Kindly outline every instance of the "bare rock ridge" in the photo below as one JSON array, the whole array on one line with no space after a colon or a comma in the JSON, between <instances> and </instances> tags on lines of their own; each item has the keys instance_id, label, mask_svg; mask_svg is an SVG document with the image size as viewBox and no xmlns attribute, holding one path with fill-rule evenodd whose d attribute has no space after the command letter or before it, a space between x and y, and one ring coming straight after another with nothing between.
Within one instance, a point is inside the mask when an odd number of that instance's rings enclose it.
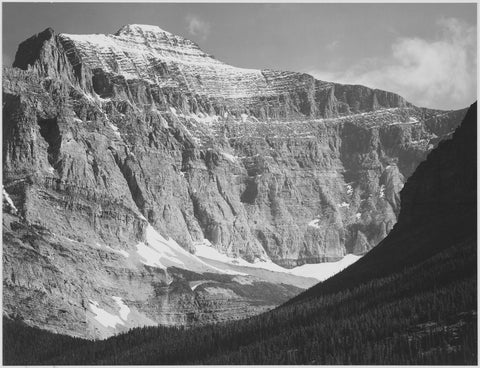
<instances>
[{"instance_id":1,"label":"bare rock ridge","mask_svg":"<svg viewBox=\"0 0 480 368\"><path fill-rule=\"evenodd\" d=\"M405 181L434 146L452 133L465 114L465 110L447 112L415 107L396 94L364 87L319 81L306 74L237 68L216 60L192 42L153 26L127 25L113 35L58 35L49 28L20 44L13 66L3 72L4 310L9 316L20 316L28 322L50 330L81 336L105 336L138 324L188 324L243 317L282 303L308 285L306 280L274 281L272 276L254 276L219 268L193 254L206 244L223 254L249 261L271 261L283 267L338 260L350 253L363 254L382 240L395 224L399 210L399 193ZM101 325L96 318L103 313L111 315L111 324ZM130 312L123 320L119 314L125 304Z\"/></svg>"}]
</instances>

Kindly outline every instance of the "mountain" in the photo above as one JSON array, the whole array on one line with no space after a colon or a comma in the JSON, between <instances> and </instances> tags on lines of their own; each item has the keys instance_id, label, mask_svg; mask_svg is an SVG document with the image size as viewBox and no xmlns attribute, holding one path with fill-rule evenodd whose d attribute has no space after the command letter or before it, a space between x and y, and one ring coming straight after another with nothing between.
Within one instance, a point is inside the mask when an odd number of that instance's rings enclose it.
<instances>
[{"instance_id":1,"label":"mountain","mask_svg":"<svg viewBox=\"0 0 480 368\"><path fill-rule=\"evenodd\" d=\"M401 192L402 207L397 225L383 241L360 260L340 273L308 290L291 301L272 311L245 320L192 328L155 327L136 329L122 335L96 342L52 334L8 320L4 321L4 361L8 364L273 364L377 364L414 365L478 364L477 300L477 168L476 142L477 132L477 103L470 108L462 124L450 140L441 143L416 170ZM42 344L37 349L36 340Z\"/></svg>"},{"instance_id":2,"label":"mountain","mask_svg":"<svg viewBox=\"0 0 480 368\"><path fill-rule=\"evenodd\" d=\"M50 28L24 41L19 47L12 67L3 70L3 244L4 314L33 326L78 337L104 337L141 325L193 325L246 317L277 306L358 259L386 236L397 220L401 188L417 166L440 141L449 137L464 115L466 110L442 111L416 107L394 93L358 86L324 82L302 73L237 68L218 61L190 41L154 26L127 25L112 35L58 35Z\"/></svg>"}]
</instances>

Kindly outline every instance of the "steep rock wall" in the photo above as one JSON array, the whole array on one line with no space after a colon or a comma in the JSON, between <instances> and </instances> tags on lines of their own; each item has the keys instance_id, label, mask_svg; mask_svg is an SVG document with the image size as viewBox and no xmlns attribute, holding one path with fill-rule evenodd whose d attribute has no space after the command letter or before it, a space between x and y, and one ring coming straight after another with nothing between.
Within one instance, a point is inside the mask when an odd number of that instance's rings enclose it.
<instances>
[{"instance_id":1,"label":"steep rock wall","mask_svg":"<svg viewBox=\"0 0 480 368\"><path fill-rule=\"evenodd\" d=\"M150 269L138 256L138 245L146 241L148 225L193 254L197 244L209 243L223 253L250 261L270 259L285 267L336 260L348 253L363 254L377 244L392 229L399 211L399 193L405 181L433 147L455 129L466 111L446 112L415 107L394 93L320 81L306 74L239 69L220 62L202 52L194 43L154 27L129 25L113 35L56 35L50 28L21 44L12 69L4 68L3 151L4 188L15 209L6 200L4 208L13 218L4 224L4 279L7 313L34 317L32 323L57 331L86 336L105 336L120 328L146 323L185 323L242 317L272 306L294 295L299 289L277 284L262 284L263 280L232 281L235 276L218 277L219 272L190 259L178 272ZM97 325L91 313L97 303L110 311L115 310L115 295L136 309L134 320L110 329ZM208 307L220 291L207 285L192 289L188 282L206 280L223 285L218 309ZM65 317L58 317L58 305L71 304ZM166 316L173 307L182 309L169 320ZM272 289L266 300L257 290ZM52 269L54 276L42 275L41 269ZM40 289L42 295L24 304ZM206 303L196 300L206 292ZM128 292L133 286L140 294ZM103 287L94 286L102 279ZM56 317L44 314L50 310Z\"/></svg>"}]
</instances>

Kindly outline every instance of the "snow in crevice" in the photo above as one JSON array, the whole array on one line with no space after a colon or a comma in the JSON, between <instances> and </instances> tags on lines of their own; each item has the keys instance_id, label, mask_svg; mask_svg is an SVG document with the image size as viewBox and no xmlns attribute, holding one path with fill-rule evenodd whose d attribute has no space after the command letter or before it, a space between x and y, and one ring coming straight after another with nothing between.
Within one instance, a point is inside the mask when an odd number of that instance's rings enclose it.
<instances>
[{"instance_id":1,"label":"snow in crevice","mask_svg":"<svg viewBox=\"0 0 480 368\"><path fill-rule=\"evenodd\" d=\"M380 187L380 198L385 198L385 185L382 184Z\"/></svg>"},{"instance_id":2,"label":"snow in crevice","mask_svg":"<svg viewBox=\"0 0 480 368\"><path fill-rule=\"evenodd\" d=\"M349 196L353 194L353 190L352 185L348 184L346 184L346 189L347 187L346 192L348 196L349 194Z\"/></svg>"},{"instance_id":3,"label":"snow in crevice","mask_svg":"<svg viewBox=\"0 0 480 368\"><path fill-rule=\"evenodd\" d=\"M12 209L18 212L18 210L15 206L11 198L8 193L4 188L2 185L3 197L5 199Z\"/></svg>"},{"instance_id":4,"label":"snow in crevice","mask_svg":"<svg viewBox=\"0 0 480 368\"><path fill-rule=\"evenodd\" d=\"M345 208L345 207L349 208L350 206L351 205L345 202L343 202L337 206L341 207L339 208Z\"/></svg>"},{"instance_id":5,"label":"snow in crevice","mask_svg":"<svg viewBox=\"0 0 480 368\"><path fill-rule=\"evenodd\" d=\"M195 280L197 281L193 281L189 283L189 285L192 291L195 291L196 288L201 285L209 281L205 280Z\"/></svg>"}]
</instances>

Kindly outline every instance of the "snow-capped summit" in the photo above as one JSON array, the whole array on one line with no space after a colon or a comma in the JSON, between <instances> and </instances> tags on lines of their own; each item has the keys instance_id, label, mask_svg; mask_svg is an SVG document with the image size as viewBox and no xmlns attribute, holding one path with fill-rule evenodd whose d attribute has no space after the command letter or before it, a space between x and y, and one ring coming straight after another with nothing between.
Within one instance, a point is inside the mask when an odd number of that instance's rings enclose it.
<instances>
[{"instance_id":1,"label":"snow-capped summit","mask_svg":"<svg viewBox=\"0 0 480 368\"><path fill-rule=\"evenodd\" d=\"M150 33L157 34L162 34L171 35L171 33L155 25L135 24L127 24L118 30L118 31L114 34L118 36L125 35L146 34Z\"/></svg>"}]
</instances>

